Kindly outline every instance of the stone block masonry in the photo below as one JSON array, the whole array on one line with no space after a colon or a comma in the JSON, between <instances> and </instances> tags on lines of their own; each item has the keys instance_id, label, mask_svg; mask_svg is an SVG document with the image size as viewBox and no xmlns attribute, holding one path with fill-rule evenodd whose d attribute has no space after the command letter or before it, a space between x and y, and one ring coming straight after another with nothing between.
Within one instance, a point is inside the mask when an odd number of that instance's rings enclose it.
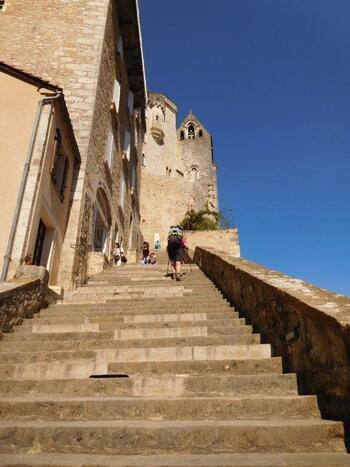
<instances>
[{"instance_id":1,"label":"stone block masonry","mask_svg":"<svg viewBox=\"0 0 350 467\"><path fill-rule=\"evenodd\" d=\"M206 231L185 231L183 236L187 239L189 248L194 251L196 247L203 247L209 250L214 249L218 249L226 253L231 254L236 257L240 257L240 247L239 242L238 229L235 228L231 229L222 229Z\"/></svg>"},{"instance_id":2,"label":"stone block masonry","mask_svg":"<svg viewBox=\"0 0 350 467\"><path fill-rule=\"evenodd\" d=\"M253 326L255 330L260 331L263 341L272 344L273 354L283 357L285 372L298 372L299 386L302 393L317 394L322 413L325 417L350 423L350 298L314 286L301 280L292 278L254 263L219 251L197 248L193 259L222 291L227 298Z\"/></svg>"},{"instance_id":3,"label":"stone block masonry","mask_svg":"<svg viewBox=\"0 0 350 467\"><path fill-rule=\"evenodd\" d=\"M138 160L143 138L143 112L139 109L145 106L145 96L142 53L139 34L137 4L135 0L115 2L111 0L89 1L39 0L30 6L23 0L12 0L0 19L0 57L6 64L46 80L63 89L81 157L80 173L75 174L76 186L71 201L71 213L62 250L58 282L68 288L82 283L86 280L90 259L96 262L89 252L102 249L108 261L112 258L112 246L117 234L125 249L136 249L141 240L139 225L140 214L139 197L140 164ZM102 247L93 243L96 224L97 194L103 199L108 226L105 243ZM120 85L120 105L112 113L111 104L116 80ZM122 159L127 131L130 136L129 160ZM107 160L107 144L113 132L112 153ZM130 90L134 96L133 105L128 105ZM103 257L98 266L102 270L104 263Z\"/></svg>"},{"instance_id":4,"label":"stone block masonry","mask_svg":"<svg viewBox=\"0 0 350 467\"><path fill-rule=\"evenodd\" d=\"M54 295L47 287L48 281L48 274L44 267L30 266L22 266L18 269L15 280L7 282L0 283L0 339L4 333L10 332L14 326L20 324L24 319L33 317L34 314L40 311L43 307L47 306L51 294Z\"/></svg>"},{"instance_id":5,"label":"stone block masonry","mask_svg":"<svg viewBox=\"0 0 350 467\"><path fill-rule=\"evenodd\" d=\"M166 277L166 262L160 262L155 266L125 265L91 277L87 285L66 294L63 302L52 305L5 336L0 343L0 465L140 466L263 466L312 466L349 465L350 456L345 453L342 423L320 419L316 396L299 396L295 374L282 374L281 357L272 357L270 344L260 343L260 338L229 304L213 284L197 266L183 265L184 278L181 283Z\"/></svg>"}]
</instances>

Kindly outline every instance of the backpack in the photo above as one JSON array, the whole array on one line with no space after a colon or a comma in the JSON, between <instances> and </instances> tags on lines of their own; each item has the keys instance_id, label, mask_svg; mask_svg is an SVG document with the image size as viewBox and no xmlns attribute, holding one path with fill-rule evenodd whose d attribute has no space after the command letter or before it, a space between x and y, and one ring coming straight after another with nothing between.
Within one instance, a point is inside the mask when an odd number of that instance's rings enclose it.
<instances>
[{"instance_id":1,"label":"backpack","mask_svg":"<svg viewBox=\"0 0 350 467\"><path fill-rule=\"evenodd\" d=\"M182 238L174 235L172 235L168 237L168 250L174 251L182 247Z\"/></svg>"}]
</instances>

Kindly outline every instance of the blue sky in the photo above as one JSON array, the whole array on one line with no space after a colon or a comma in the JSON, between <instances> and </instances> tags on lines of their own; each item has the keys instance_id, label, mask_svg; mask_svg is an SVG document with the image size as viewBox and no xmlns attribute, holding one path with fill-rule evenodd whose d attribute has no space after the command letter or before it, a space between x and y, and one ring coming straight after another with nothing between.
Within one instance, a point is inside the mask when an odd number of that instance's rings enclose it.
<instances>
[{"instance_id":1,"label":"blue sky","mask_svg":"<svg viewBox=\"0 0 350 467\"><path fill-rule=\"evenodd\" d=\"M350 295L350 30L350 0L140 0L146 72L149 89L166 93L179 107L179 122L191 108L212 135L214 142L214 155L218 168L219 198L222 209L232 209L234 221L240 232L242 256L251 260L340 293Z\"/></svg>"}]
</instances>

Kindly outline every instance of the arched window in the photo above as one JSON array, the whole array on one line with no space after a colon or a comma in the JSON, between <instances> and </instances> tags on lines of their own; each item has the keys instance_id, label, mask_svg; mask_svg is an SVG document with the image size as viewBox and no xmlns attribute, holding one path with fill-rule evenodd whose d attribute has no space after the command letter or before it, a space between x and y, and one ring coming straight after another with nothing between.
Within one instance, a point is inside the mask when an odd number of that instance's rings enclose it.
<instances>
[{"instance_id":1,"label":"arched window","mask_svg":"<svg viewBox=\"0 0 350 467\"><path fill-rule=\"evenodd\" d=\"M193 124L190 124L188 127L188 138L193 139L194 139L195 135L195 129Z\"/></svg>"},{"instance_id":2,"label":"arched window","mask_svg":"<svg viewBox=\"0 0 350 467\"><path fill-rule=\"evenodd\" d=\"M190 174L193 181L198 180L199 178L199 171L197 167L192 167L190 171Z\"/></svg>"},{"instance_id":3,"label":"arched window","mask_svg":"<svg viewBox=\"0 0 350 467\"><path fill-rule=\"evenodd\" d=\"M103 252L108 253L109 247L109 242L111 222L111 214L109 206L107 197L103 190L100 187L97 191L95 204L94 208L93 227L93 246L95 252Z\"/></svg>"},{"instance_id":4,"label":"arched window","mask_svg":"<svg viewBox=\"0 0 350 467\"><path fill-rule=\"evenodd\" d=\"M180 139L183 140L184 140L184 131L181 131L180 134Z\"/></svg>"},{"instance_id":5,"label":"arched window","mask_svg":"<svg viewBox=\"0 0 350 467\"><path fill-rule=\"evenodd\" d=\"M199 137L202 137L203 135L203 134L202 130L199 130Z\"/></svg>"}]
</instances>

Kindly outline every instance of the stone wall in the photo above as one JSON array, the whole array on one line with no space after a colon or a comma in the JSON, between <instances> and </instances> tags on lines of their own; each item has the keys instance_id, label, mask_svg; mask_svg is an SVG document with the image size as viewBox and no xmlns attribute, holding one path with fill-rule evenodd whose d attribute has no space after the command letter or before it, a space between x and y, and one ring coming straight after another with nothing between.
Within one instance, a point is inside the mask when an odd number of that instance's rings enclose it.
<instances>
[{"instance_id":1,"label":"stone wall","mask_svg":"<svg viewBox=\"0 0 350 467\"><path fill-rule=\"evenodd\" d=\"M190 192L191 186L183 178L171 178L150 176L146 177L142 176L141 185L141 211L142 215L141 228L144 239L152 244L154 240L154 234L159 233L162 246L165 245L170 225L177 225L183 218L188 208L188 204L190 197Z\"/></svg>"},{"instance_id":2,"label":"stone wall","mask_svg":"<svg viewBox=\"0 0 350 467\"><path fill-rule=\"evenodd\" d=\"M54 299L54 293L50 291L47 286L48 280L48 274L44 267L30 266L21 266L18 270L15 279L0 284L0 339L3 333L9 332L13 326L21 323L23 319L32 317L35 313L39 312L41 308L45 307L50 299Z\"/></svg>"},{"instance_id":3,"label":"stone wall","mask_svg":"<svg viewBox=\"0 0 350 467\"><path fill-rule=\"evenodd\" d=\"M240 257L240 247L239 242L238 229L234 228L235 229L222 229L207 231L185 231L184 236L188 243L189 248L194 251L196 247L202 247L206 248L210 250L215 249L219 249L236 257Z\"/></svg>"},{"instance_id":4,"label":"stone wall","mask_svg":"<svg viewBox=\"0 0 350 467\"><path fill-rule=\"evenodd\" d=\"M247 321L253 324L254 330L261 333L263 342L271 343L274 355L283 357L284 368L285 372L294 372L298 373L299 389L301 393L317 394L323 417L341 420L350 424L350 298L314 286L301 280L293 278L259 265L216 250L210 252L202 248L197 248L193 259L213 281Z\"/></svg>"},{"instance_id":5,"label":"stone wall","mask_svg":"<svg viewBox=\"0 0 350 467\"><path fill-rule=\"evenodd\" d=\"M183 162L185 176L188 180L188 182L193 184L193 190L191 198L191 208L197 211L208 205L209 208L217 211L219 206L218 201L216 167L213 162L212 145L212 140L211 136L198 119L190 111L181 124L177 131L178 139L178 158ZM188 136L188 125L191 124L195 127L195 135L193 138ZM183 133L184 139L180 138Z\"/></svg>"},{"instance_id":6,"label":"stone wall","mask_svg":"<svg viewBox=\"0 0 350 467\"><path fill-rule=\"evenodd\" d=\"M26 0L12 0L1 15L0 42L1 59L9 65L46 80L63 89L81 157L80 172L74 174L74 190L71 201L71 212L62 249L60 270L58 276L59 283L68 287L85 283L89 257L89 253L93 248L95 202L98 190L103 190L111 212L111 223L105 253L110 258L116 234L126 250L142 240L139 225L139 187L141 142L143 138L143 112L138 107L144 107L145 103L140 100L139 88L144 86L144 78L139 69L142 64L142 49L133 36L139 35L137 4L134 0L126 1L101 0L97 2L81 0L71 1L51 0L38 0L33 7L28 8ZM115 80L120 82L120 106L111 113L111 106ZM106 160L107 137L112 128L114 137L114 148L111 163ZM126 160L123 155L125 131L130 132L131 140L130 160ZM128 95L130 88L136 93L133 109L129 112ZM132 187L131 183L136 175L136 186ZM122 36L124 47L118 47ZM121 195L125 183L125 197Z\"/></svg>"}]
</instances>

